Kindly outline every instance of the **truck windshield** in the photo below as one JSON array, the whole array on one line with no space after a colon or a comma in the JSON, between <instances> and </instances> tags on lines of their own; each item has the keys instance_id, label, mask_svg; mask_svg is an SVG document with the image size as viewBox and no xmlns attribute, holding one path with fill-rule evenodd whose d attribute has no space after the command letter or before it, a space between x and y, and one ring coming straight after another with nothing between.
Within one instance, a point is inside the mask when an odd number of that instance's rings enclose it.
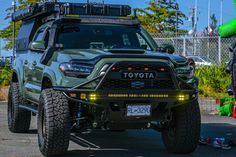
<instances>
[{"instance_id":1,"label":"truck windshield","mask_svg":"<svg viewBox=\"0 0 236 157\"><path fill-rule=\"evenodd\" d=\"M137 27L133 27L116 25L100 25L92 24L88 25L84 24L80 24L76 25L64 25L60 30L57 42L62 45L63 43L64 49L137 49L152 50L151 46L148 42L148 41L143 34L144 34L141 29Z\"/></svg>"}]
</instances>

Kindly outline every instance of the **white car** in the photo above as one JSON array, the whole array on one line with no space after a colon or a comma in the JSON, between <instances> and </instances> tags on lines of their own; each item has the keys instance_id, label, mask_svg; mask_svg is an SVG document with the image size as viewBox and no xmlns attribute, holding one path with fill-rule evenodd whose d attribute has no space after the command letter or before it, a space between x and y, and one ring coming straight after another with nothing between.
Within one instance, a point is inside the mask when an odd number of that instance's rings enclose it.
<instances>
[{"instance_id":1,"label":"white car","mask_svg":"<svg viewBox=\"0 0 236 157\"><path fill-rule=\"evenodd\" d=\"M186 56L186 58L192 58L194 61L197 67L198 66L212 66L213 65L213 61L209 58L204 56Z\"/></svg>"}]
</instances>

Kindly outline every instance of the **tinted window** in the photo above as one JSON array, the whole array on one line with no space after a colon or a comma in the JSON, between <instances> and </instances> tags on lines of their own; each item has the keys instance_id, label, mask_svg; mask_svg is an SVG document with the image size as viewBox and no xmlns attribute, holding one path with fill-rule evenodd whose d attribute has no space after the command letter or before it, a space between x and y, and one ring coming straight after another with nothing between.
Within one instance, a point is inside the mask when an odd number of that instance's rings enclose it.
<instances>
[{"instance_id":1,"label":"tinted window","mask_svg":"<svg viewBox=\"0 0 236 157\"><path fill-rule=\"evenodd\" d=\"M114 25L115 26L107 25L84 25L80 24L82 25L70 26L63 26L60 31L58 39L58 43L63 44L65 49L144 49L143 44L144 44L148 45L149 50L151 48L147 43L145 38L143 37L140 29L126 26L122 26ZM143 42L140 41L140 37L141 39Z\"/></svg>"},{"instance_id":2,"label":"tinted window","mask_svg":"<svg viewBox=\"0 0 236 157\"><path fill-rule=\"evenodd\" d=\"M36 34L35 39L34 37L34 41L44 41L45 46L47 49L49 40L50 34L50 29L46 29L48 30L46 32L45 29L43 29L39 30Z\"/></svg>"},{"instance_id":3,"label":"tinted window","mask_svg":"<svg viewBox=\"0 0 236 157\"><path fill-rule=\"evenodd\" d=\"M43 41L44 33L43 29L42 31L41 29L39 32L38 31L34 41Z\"/></svg>"}]
</instances>

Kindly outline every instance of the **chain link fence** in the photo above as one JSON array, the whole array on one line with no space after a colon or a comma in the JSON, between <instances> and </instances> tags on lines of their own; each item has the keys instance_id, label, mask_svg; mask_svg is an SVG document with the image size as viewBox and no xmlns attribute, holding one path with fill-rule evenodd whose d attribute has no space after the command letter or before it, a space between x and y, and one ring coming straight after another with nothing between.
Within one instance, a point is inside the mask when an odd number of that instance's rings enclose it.
<instances>
[{"instance_id":1,"label":"chain link fence","mask_svg":"<svg viewBox=\"0 0 236 157\"><path fill-rule=\"evenodd\" d=\"M175 47L176 53L185 56L193 55L202 56L208 57L216 63L225 63L229 61L232 56L232 54L229 50L229 46L234 42L236 41L236 38L221 38L217 36L213 37L201 36L196 37L192 37L182 34L178 34L177 36L173 36L173 34L151 34L158 44L158 45L167 44L171 44ZM3 50L4 45L6 42L0 38L0 57L1 55L2 57L3 53L7 53ZM9 57L10 55L12 53L9 53Z\"/></svg>"},{"instance_id":2,"label":"chain link fence","mask_svg":"<svg viewBox=\"0 0 236 157\"><path fill-rule=\"evenodd\" d=\"M221 63L225 63L229 61L232 56L232 54L229 50L229 46L234 42L236 41L236 38L220 38L219 36L211 37L206 36L194 37L184 36L171 37L167 35L165 35L166 36L165 38L163 34L162 36L159 34L152 34L152 35L158 44L158 45L167 44L171 44L175 47L176 53L185 56L195 55L199 56L203 56L207 57L213 61L218 64Z\"/></svg>"}]
</instances>

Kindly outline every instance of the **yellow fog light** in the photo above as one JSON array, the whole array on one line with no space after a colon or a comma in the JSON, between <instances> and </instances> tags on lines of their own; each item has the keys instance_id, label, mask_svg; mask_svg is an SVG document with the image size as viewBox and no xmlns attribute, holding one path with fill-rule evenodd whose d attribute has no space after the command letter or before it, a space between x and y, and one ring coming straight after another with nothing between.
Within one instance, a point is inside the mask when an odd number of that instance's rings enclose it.
<instances>
[{"instance_id":1,"label":"yellow fog light","mask_svg":"<svg viewBox=\"0 0 236 157\"><path fill-rule=\"evenodd\" d=\"M86 100L87 98L87 97L86 93L81 93L80 96L81 101L82 100Z\"/></svg>"},{"instance_id":2,"label":"yellow fog light","mask_svg":"<svg viewBox=\"0 0 236 157\"><path fill-rule=\"evenodd\" d=\"M90 94L89 96L89 100L94 101L98 100L97 99L97 94Z\"/></svg>"},{"instance_id":3,"label":"yellow fog light","mask_svg":"<svg viewBox=\"0 0 236 157\"><path fill-rule=\"evenodd\" d=\"M183 94L181 94L177 96L177 99L180 101L184 101L189 100L189 94L184 94L186 95Z\"/></svg>"}]
</instances>

